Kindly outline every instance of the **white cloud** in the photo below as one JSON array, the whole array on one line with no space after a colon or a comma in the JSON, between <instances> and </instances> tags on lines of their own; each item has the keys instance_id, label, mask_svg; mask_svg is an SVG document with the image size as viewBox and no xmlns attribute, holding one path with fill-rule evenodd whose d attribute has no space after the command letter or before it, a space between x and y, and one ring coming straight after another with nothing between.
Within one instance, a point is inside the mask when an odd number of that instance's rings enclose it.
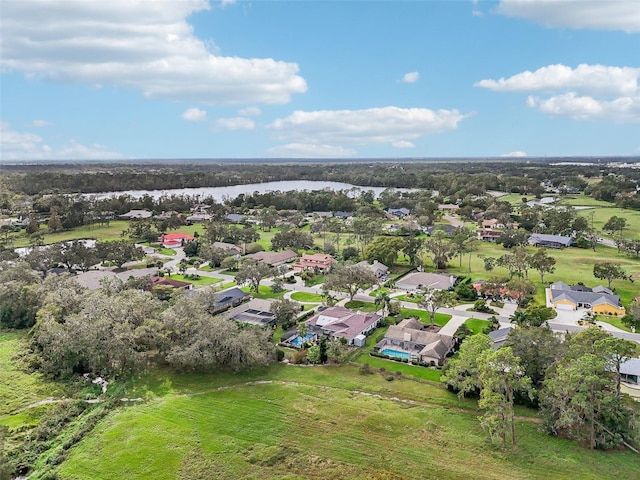
<instances>
[{"instance_id":1,"label":"white cloud","mask_svg":"<svg viewBox=\"0 0 640 480\"><path fill-rule=\"evenodd\" d=\"M401 81L401 82L406 83L414 83L418 81L419 79L419 72L409 72L404 75Z\"/></svg>"},{"instance_id":2,"label":"white cloud","mask_svg":"<svg viewBox=\"0 0 640 480\"><path fill-rule=\"evenodd\" d=\"M225 6L236 4L237 0L221 0L220 4L221 4L222 7L227 7Z\"/></svg>"},{"instance_id":3,"label":"white cloud","mask_svg":"<svg viewBox=\"0 0 640 480\"><path fill-rule=\"evenodd\" d=\"M527 105L553 116L564 116L579 120L603 120L621 123L635 123L640 121L640 89L638 82L640 75L640 68L581 64L574 69L564 65L550 65L539 69L534 72L526 71L507 78L501 78L497 80L487 79L479 81L474 85L500 92L547 92L553 95L546 99L533 96L527 97Z\"/></svg>"},{"instance_id":4,"label":"white cloud","mask_svg":"<svg viewBox=\"0 0 640 480\"><path fill-rule=\"evenodd\" d=\"M293 94L306 92L306 81L298 75L298 65L269 58L262 59L221 56L212 52L207 43L195 38L192 26L185 21L191 14L211 8L206 0L183 0L179 2L168 2L161 0L113 0L106 2L79 0L66 0L62 2L33 0L2 2L3 25L0 34L2 49L0 65L3 71L20 71L29 77L67 83L85 83L93 86L112 85L138 90L150 98L159 98L204 104L228 104L251 103L279 104L289 102Z\"/></svg>"},{"instance_id":5,"label":"white cloud","mask_svg":"<svg viewBox=\"0 0 640 480\"><path fill-rule=\"evenodd\" d=\"M386 107L357 110L296 111L285 118L275 120L269 127L278 139L285 139L307 144L353 144L357 145L391 143L419 138L429 134L456 129L459 122L468 116L456 110L439 110L435 111L423 108L404 108L389 106Z\"/></svg>"},{"instance_id":6,"label":"white cloud","mask_svg":"<svg viewBox=\"0 0 640 480\"><path fill-rule=\"evenodd\" d=\"M640 8L637 0L598 0L594 1L580 0L501 0L496 12L507 16L522 18L541 24L547 27L566 27L575 29L620 30L630 33L635 32L640 32Z\"/></svg>"},{"instance_id":7,"label":"white cloud","mask_svg":"<svg viewBox=\"0 0 640 480\"><path fill-rule=\"evenodd\" d=\"M268 153L274 156L292 158L339 158L348 157L356 155L356 150L339 146L296 143L293 143L275 147L268 150Z\"/></svg>"},{"instance_id":8,"label":"white cloud","mask_svg":"<svg viewBox=\"0 0 640 480\"><path fill-rule=\"evenodd\" d=\"M261 112L260 108L253 106L249 107L247 107L239 110L238 113L241 116L257 116L261 115L262 112Z\"/></svg>"},{"instance_id":9,"label":"white cloud","mask_svg":"<svg viewBox=\"0 0 640 480\"><path fill-rule=\"evenodd\" d=\"M106 160L127 158L123 155L109 150L104 146L97 144L86 146L72 140L61 148L55 149L43 143L43 137L27 132L19 132L12 130L7 122L0 122L0 157L4 160Z\"/></svg>"},{"instance_id":10,"label":"white cloud","mask_svg":"<svg viewBox=\"0 0 640 480\"><path fill-rule=\"evenodd\" d=\"M401 140L402 141L397 141L392 143L392 146L396 148L415 148L415 146L412 142Z\"/></svg>"},{"instance_id":11,"label":"white cloud","mask_svg":"<svg viewBox=\"0 0 640 480\"><path fill-rule=\"evenodd\" d=\"M48 121L39 119L36 119L26 125L29 127L36 128L40 128L52 125L52 123Z\"/></svg>"},{"instance_id":12,"label":"white cloud","mask_svg":"<svg viewBox=\"0 0 640 480\"><path fill-rule=\"evenodd\" d=\"M527 155L525 152L521 151L516 151L512 152L501 155L503 157L526 157Z\"/></svg>"},{"instance_id":13,"label":"white cloud","mask_svg":"<svg viewBox=\"0 0 640 480\"><path fill-rule=\"evenodd\" d=\"M220 130L251 130L255 128L255 122L249 118L243 117L236 117L232 118L220 118L215 121L215 127Z\"/></svg>"},{"instance_id":14,"label":"white cloud","mask_svg":"<svg viewBox=\"0 0 640 480\"><path fill-rule=\"evenodd\" d=\"M488 88L495 91L548 91L569 90L586 93L608 95L627 95L638 91L638 80L640 76L640 68L580 64L575 69L561 64L556 64L540 68L534 72L528 71L522 72L505 79L504 77L497 80L487 79L475 83L476 87Z\"/></svg>"},{"instance_id":15,"label":"white cloud","mask_svg":"<svg viewBox=\"0 0 640 480\"><path fill-rule=\"evenodd\" d=\"M181 115L183 119L188 121L195 122L200 122L206 120L207 111L201 110L195 107L188 109Z\"/></svg>"},{"instance_id":16,"label":"white cloud","mask_svg":"<svg viewBox=\"0 0 640 480\"><path fill-rule=\"evenodd\" d=\"M579 120L607 120L622 123L640 123L640 96L617 98L611 101L599 100L589 96L580 96L571 91L570 93L551 97L547 99L540 99L536 97L529 97L526 102L529 106L537 108L544 113L555 116L566 116Z\"/></svg>"}]
</instances>

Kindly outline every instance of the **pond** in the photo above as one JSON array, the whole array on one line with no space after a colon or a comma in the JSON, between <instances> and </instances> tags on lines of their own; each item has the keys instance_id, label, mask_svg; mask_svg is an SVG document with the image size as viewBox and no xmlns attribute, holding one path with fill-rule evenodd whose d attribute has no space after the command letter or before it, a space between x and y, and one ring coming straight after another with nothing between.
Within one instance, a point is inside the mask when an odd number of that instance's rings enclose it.
<instances>
[{"instance_id":1,"label":"pond","mask_svg":"<svg viewBox=\"0 0 640 480\"><path fill-rule=\"evenodd\" d=\"M184 195L203 198L211 197L220 203L229 198L233 199L242 194L264 193L272 191L309 191L326 189L335 191L344 190L353 190L354 195L360 191L365 192L371 189L377 198L387 187L363 187L341 182L307 181L279 181L219 187L208 187L173 189L159 190L132 190L116 192L106 192L87 195L95 198L102 199L114 196L127 195L137 198L147 195L155 199L165 196L178 195ZM393 189L400 191L413 191L413 189Z\"/></svg>"}]
</instances>

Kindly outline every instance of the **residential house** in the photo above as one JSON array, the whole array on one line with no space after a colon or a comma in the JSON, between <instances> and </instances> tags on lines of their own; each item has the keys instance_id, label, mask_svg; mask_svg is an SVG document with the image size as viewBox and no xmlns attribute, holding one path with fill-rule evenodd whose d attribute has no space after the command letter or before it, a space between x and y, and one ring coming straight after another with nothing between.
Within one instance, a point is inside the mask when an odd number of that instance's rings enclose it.
<instances>
[{"instance_id":1,"label":"residential house","mask_svg":"<svg viewBox=\"0 0 640 480\"><path fill-rule=\"evenodd\" d=\"M554 235L534 233L529 238L528 243L531 245L540 247L557 248L559 249L564 248L571 246L574 241L572 237L563 236L559 235Z\"/></svg>"},{"instance_id":2,"label":"residential house","mask_svg":"<svg viewBox=\"0 0 640 480\"><path fill-rule=\"evenodd\" d=\"M233 307L237 306L251 298L249 294L236 287L217 293L213 296L213 303L211 313L212 314L218 313Z\"/></svg>"},{"instance_id":3,"label":"residential house","mask_svg":"<svg viewBox=\"0 0 640 480\"><path fill-rule=\"evenodd\" d=\"M185 221L189 224L202 223L208 221L212 219L211 215L207 213L194 213L186 217Z\"/></svg>"},{"instance_id":4,"label":"residential house","mask_svg":"<svg viewBox=\"0 0 640 480\"><path fill-rule=\"evenodd\" d=\"M365 335L377 327L382 317L375 313L371 313L355 312L344 307L337 306L326 309L315 315L305 322L308 326L311 333L338 338L345 338L350 346L354 343L355 339L360 335Z\"/></svg>"},{"instance_id":5,"label":"residential house","mask_svg":"<svg viewBox=\"0 0 640 480\"><path fill-rule=\"evenodd\" d=\"M225 318L231 319L239 323L262 326L263 327L275 322L275 314L271 313L272 300L254 298L249 301L231 309L221 315Z\"/></svg>"},{"instance_id":6,"label":"residential house","mask_svg":"<svg viewBox=\"0 0 640 480\"><path fill-rule=\"evenodd\" d=\"M410 210L406 208L389 208L386 212L389 214L394 216L400 218L404 217L410 214Z\"/></svg>"},{"instance_id":7,"label":"residential house","mask_svg":"<svg viewBox=\"0 0 640 480\"><path fill-rule=\"evenodd\" d=\"M626 361L620 365L621 380L626 383L633 385L640 385L640 358L631 358Z\"/></svg>"},{"instance_id":8,"label":"residential house","mask_svg":"<svg viewBox=\"0 0 640 480\"><path fill-rule=\"evenodd\" d=\"M476 231L478 239L482 241L495 243L499 237L504 233L498 230L488 229L478 229Z\"/></svg>"},{"instance_id":9,"label":"residential house","mask_svg":"<svg viewBox=\"0 0 640 480\"><path fill-rule=\"evenodd\" d=\"M562 282L556 282L546 289L547 302L547 306L562 310L576 311L582 309L589 310L597 314L622 316L625 315L625 308L621 306L619 296L614 294L608 288L601 286L591 288L580 285L570 286Z\"/></svg>"},{"instance_id":10,"label":"residential house","mask_svg":"<svg viewBox=\"0 0 640 480\"><path fill-rule=\"evenodd\" d=\"M166 220L170 219L175 216L178 217L180 216L180 213L176 211L166 211L156 216L156 219L161 220Z\"/></svg>"},{"instance_id":11,"label":"residential house","mask_svg":"<svg viewBox=\"0 0 640 480\"><path fill-rule=\"evenodd\" d=\"M415 319L406 319L396 325L390 326L384 337L373 349L379 352L394 357L409 358L413 361L417 361L434 365L441 365L448 354L452 352L455 346L455 339L451 336L443 335L425 330L426 325Z\"/></svg>"},{"instance_id":12,"label":"residential house","mask_svg":"<svg viewBox=\"0 0 640 480\"><path fill-rule=\"evenodd\" d=\"M445 274L421 272L415 272L407 275L396 281L396 288L404 290L415 291L428 289L447 290L453 287L458 279L456 276Z\"/></svg>"},{"instance_id":13,"label":"residential house","mask_svg":"<svg viewBox=\"0 0 640 480\"><path fill-rule=\"evenodd\" d=\"M191 290L193 286L191 283L182 281L175 280L167 277L163 277L153 276L151 280L153 286L168 286L176 289Z\"/></svg>"},{"instance_id":14,"label":"residential house","mask_svg":"<svg viewBox=\"0 0 640 480\"><path fill-rule=\"evenodd\" d=\"M196 240L193 236L183 233L173 233L169 234L164 234L160 236L159 241L163 247L168 248L175 248L180 247L186 242Z\"/></svg>"},{"instance_id":15,"label":"residential house","mask_svg":"<svg viewBox=\"0 0 640 480\"><path fill-rule=\"evenodd\" d=\"M376 260L372 264L366 261L362 261L357 264L366 267L371 270L374 275L379 279L386 279L388 275L389 269L387 266Z\"/></svg>"},{"instance_id":16,"label":"residential house","mask_svg":"<svg viewBox=\"0 0 640 480\"><path fill-rule=\"evenodd\" d=\"M330 269L331 265L335 260L331 255L319 253L314 254L303 254L299 261L295 264L292 267L294 271L299 272L310 270L319 273L326 273Z\"/></svg>"},{"instance_id":17,"label":"residential house","mask_svg":"<svg viewBox=\"0 0 640 480\"><path fill-rule=\"evenodd\" d=\"M422 229L425 234L429 236L435 232L436 231L443 231L446 235L450 237L453 236L456 227L452 225L448 224L444 225L440 225L428 227L425 227Z\"/></svg>"},{"instance_id":18,"label":"residential house","mask_svg":"<svg viewBox=\"0 0 640 480\"><path fill-rule=\"evenodd\" d=\"M119 215L120 220L121 219L127 220L136 219L143 219L150 218L154 215L151 211L145 210L131 210L125 214Z\"/></svg>"},{"instance_id":19,"label":"residential house","mask_svg":"<svg viewBox=\"0 0 640 480\"><path fill-rule=\"evenodd\" d=\"M345 220L346 220L353 217L353 212L348 212L338 211L333 213L333 217L339 218Z\"/></svg>"},{"instance_id":20,"label":"residential house","mask_svg":"<svg viewBox=\"0 0 640 480\"><path fill-rule=\"evenodd\" d=\"M505 228L505 225L501 223L498 219L493 218L491 219L482 221L482 228L485 229L500 229Z\"/></svg>"},{"instance_id":21,"label":"residential house","mask_svg":"<svg viewBox=\"0 0 640 480\"><path fill-rule=\"evenodd\" d=\"M508 326L494 330L489 333L489 337L493 340L493 349L497 349L503 346L508 336L514 327L512 326Z\"/></svg>"},{"instance_id":22,"label":"residential house","mask_svg":"<svg viewBox=\"0 0 640 480\"><path fill-rule=\"evenodd\" d=\"M242 254L242 250L237 246L233 244L224 242L213 242L212 247L220 249L224 251L229 255L237 255Z\"/></svg>"},{"instance_id":23,"label":"residential house","mask_svg":"<svg viewBox=\"0 0 640 480\"><path fill-rule=\"evenodd\" d=\"M294 260L298 257L297 253L291 250L286 250L279 252L268 252L264 251L246 255L245 259L248 258L260 262L265 263L269 265L274 267L290 262Z\"/></svg>"},{"instance_id":24,"label":"residential house","mask_svg":"<svg viewBox=\"0 0 640 480\"><path fill-rule=\"evenodd\" d=\"M245 217L244 215L231 213L226 215L227 220L228 220L233 223L241 223L244 221Z\"/></svg>"},{"instance_id":25,"label":"residential house","mask_svg":"<svg viewBox=\"0 0 640 480\"><path fill-rule=\"evenodd\" d=\"M438 207L439 210L446 211L456 211L460 209L459 205L455 204L439 204Z\"/></svg>"}]
</instances>

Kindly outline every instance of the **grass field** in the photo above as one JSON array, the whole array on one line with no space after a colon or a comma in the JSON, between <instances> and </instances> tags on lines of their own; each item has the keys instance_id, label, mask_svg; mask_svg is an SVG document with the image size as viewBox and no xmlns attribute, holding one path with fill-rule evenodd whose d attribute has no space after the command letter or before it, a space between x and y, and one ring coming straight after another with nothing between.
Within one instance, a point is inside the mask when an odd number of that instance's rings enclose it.
<instances>
[{"instance_id":1,"label":"grass field","mask_svg":"<svg viewBox=\"0 0 640 480\"><path fill-rule=\"evenodd\" d=\"M323 301L323 297L321 295L312 293L302 292L293 292L290 298L293 300L301 302L310 302L319 303Z\"/></svg>"},{"instance_id":2,"label":"grass field","mask_svg":"<svg viewBox=\"0 0 640 480\"><path fill-rule=\"evenodd\" d=\"M117 411L102 422L94 432L73 449L58 471L61 479L181 478L216 479L382 479L389 480L434 478L445 479L587 479L632 478L637 475L637 455L625 452L605 453L584 450L574 443L549 437L538 431L538 425L529 419L533 412L523 409L517 411L526 418L518 422L519 445L505 452L490 443L479 425L475 401L461 400L445 389L408 380L386 381L383 375L360 375L356 366L300 368L278 366L252 374L164 376L158 394L144 404Z\"/></svg>"},{"instance_id":3,"label":"grass field","mask_svg":"<svg viewBox=\"0 0 640 480\"><path fill-rule=\"evenodd\" d=\"M403 318L418 317L423 323L430 324L430 317L429 312L422 310L418 310L412 309L402 308L399 315ZM447 314L436 313L435 315L434 322L436 325L443 326L451 319L451 315Z\"/></svg>"},{"instance_id":4,"label":"grass field","mask_svg":"<svg viewBox=\"0 0 640 480\"><path fill-rule=\"evenodd\" d=\"M374 368L383 369L391 373L395 373L400 372L402 375L414 377L414 378L436 382L440 382L440 370L418 366L408 364L383 358L372 356L367 353L362 353L353 361L356 363L361 364L365 363Z\"/></svg>"},{"instance_id":5,"label":"grass field","mask_svg":"<svg viewBox=\"0 0 640 480\"><path fill-rule=\"evenodd\" d=\"M633 258L617 253L616 249L597 245L596 251L589 249L569 248L561 250L547 249L547 253L556 259L556 269L554 273L545 275L545 283L560 281L570 284L581 282L588 286L606 285L606 281L596 279L593 275L593 264L607 262L619 263L628 274L632 275L636 283L632 283L625 280L615 280L612 285L626 306L638 292L638 283L640 279L640 259ZM474 279L486 279L492 276L508 276L508 270L497 266L492 272L487 272L484 268L484 261L477 255L483 255L496 258L509 252L501 246L487 242L477 242L478 250L472 254L471 275L467 271L468 256L463 257L463 266L459 267L455 260L450 260L447 272L463 276L470 276ZM541 287L539 274L534 270L530 270L528 278ZM539 303L544 304L544 288L538 288L536 299ZM536 251L535 247L526 247L532 253Z\"/></svg>"},{"instance_id":6,"label":"grass field","mask_svg":"<svg viewBox=\"0 0 640 480\"><path fill-rule=\"evenodd\" d=\"M353 301L347 301L344 306L349 309L364 312L375 312L382 309L374 303L359 301L358 299Z\"/></svg>"},{"instance_id":7,"label":"grass field","mask_svg":"<svg viewBox=\"0 0 640 480\"><path fill-rule=\"evenodd\" d=\"M471 318L465 321L465 325L475 334L482 333L483 329L489 325L489 321L479 319Z\"/></svg>"},{"instance_id":8,"label":"grass field","mask_svg":"<svg viewBox=\"0 0 640 480\"><path fill-rule=\"evenodd\" d=\"M262 299L279 299L283 297L286 292L286 290L277 293L273 293L270 287L262 285L260 285L257 293L250 290L250 286L245 286L241 287L241 290L247 293L251 293L252 297Z\"/></svg>"},{"instance_id":9,"label":"grass field","mask_svg":"<svg viewBox=\"0 0 640 480\"><path fill-rule=\"evenodd\" d=\"M223 280L220 278L214 277L200 276L199 280L195 280L187 278L183 275L178 273L173 273L169 278L180 281L188 282L194 285L194 287L200 287L210 285L221 282Z\"/></svg>"},{"instance_id":10,"label":"grass field","mask_svg":"<svg viewBox=\"0 0 640 480\"><path fill-rule=\"evenodd\" d=\"M30 414L20 414L21 409L50 397L62 396L66 393L65 389L60 385L45 379L42 375L35 373L27 373L19 367L20 363L15 357L26 348L26 332L0 330L0 425L13 425L18 424Z\"/></svg>"}]
</instances>

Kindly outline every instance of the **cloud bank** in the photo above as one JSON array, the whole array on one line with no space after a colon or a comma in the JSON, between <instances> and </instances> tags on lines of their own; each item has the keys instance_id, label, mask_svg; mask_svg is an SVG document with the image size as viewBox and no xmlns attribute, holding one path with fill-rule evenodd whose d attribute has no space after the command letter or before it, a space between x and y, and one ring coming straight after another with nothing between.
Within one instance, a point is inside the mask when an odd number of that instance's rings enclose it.
<instances>
[{"instance_id":1,"label":"cloud bank","mask_svg":"<svg viewBox=\"0 0 640 480\"><path fill-rule=\"evenodd\" d=\"M33 133L13 131L7 122L0 122L0 150L3 160L99 160L122 159L127 158L120 153L111 151L106 147L98 144L84 145L72 140L62 147L56 149L45 144L43 138Z\"/></svg>"},{"instance_id":2,"label":"cloud bank","mask_svg":"<svg viewBox=\"0 0 640 480\"><path fill-rule=\"evenodd\" d=\"M475 86L499 92L527 92L531 93L542 92L552 94L548 99L530 95L527 99L527 105L552 116L564 116L579 120L602 120L620 123L633 123L640 122L640 89L638 84L640 77L640 68L582 64L575 68L559 64L542 67L534 72L526 71L507 78L480 80Z\"/></svg>"},{"instance_id":3,"label":"cloud bank","mask_svg":"<svg viewBox=\"0 0 640 480\"><path fill-rule=\"evenodd\" d=\"M269 58L243 58L213 54L206 43L195 37L193 29L186 20L190 15L211 8L206 0L182 0L176 3L157 0L114 0L107 2L76 0L54 1L44 0L2 2L3 25L0 34L2 53L0 64L2 71L19 71L30 77L65 83L83 83L97 87L108 85L138 90L146 97L206 104L281 104L289 102L292 95L307 91L306 81L298 74L298 65Z\"/></svg>"},{"instance_id":4,"label":"cloud bank","mask_svg":"<svg viewBox=\"0 0 640 480\"><path fill-rule=\"evenodd\" d=\"M500 14L511 17L523 18L548 27L557 28L588 29L597 30L619 30L629 33L635 33L640 32L640 7L637 0L596 0L592 1L584 0L502 0L495 11Z\"/></svg>"}]
</instances>

